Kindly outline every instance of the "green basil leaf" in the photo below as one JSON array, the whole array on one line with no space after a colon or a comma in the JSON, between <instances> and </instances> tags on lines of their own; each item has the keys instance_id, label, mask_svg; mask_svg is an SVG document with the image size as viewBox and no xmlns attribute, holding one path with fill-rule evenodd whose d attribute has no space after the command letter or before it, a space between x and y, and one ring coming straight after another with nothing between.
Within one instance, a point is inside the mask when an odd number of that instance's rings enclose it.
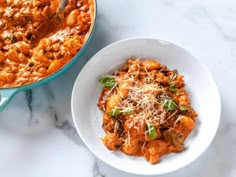
<instances>
[{"instance_id":1,"label":"green basil leaf","mask_svg":"<svg viewBox=\"0 0 236 177\"><path fill-rule=\"evenodd\" d=\"M150 124L146 124L148 125L148 129L149 135L152 139L155 139L157 136L157 131L156 127L152 124L148 123Z\"/></svg>"},{"instance_id":2,"label":"green basil leaf","mask_svg":"<svg viewBox=\"0 0 236 177\"><path fill-rule=\"evenodd\" d=\"M182 111L188 111L188 108L184 106L179 106L179 110Z\"/></svg>"},{"instance_id":3,"label":"green basil leaf","mask_svg":"<svg viewBox=\"0 0 236 177\"><path fill-rule=\"evenodd\" d=\"M113 117L114 117L118 116L121 112L121 110L115 108L113 109L109 112L109 115Z\"/></svg>"},{"instance_id":4,"label":"green basil leaf","mask_svg":"<svg viewBox=\"0 0 236 177\"><path fill-rule=\"evenodd\" d=\"M169 90L173 93L177 93L177 90L175 86L176 86L174 82L172 82L169 87Z\"/></svg>"},{"instance_id":5,"label":"green basil leaf","mask_svg":"<svg viewBox=\"0 0 236 177\"><path fill-rule=\"evenodd\" d=\"M174 110L177 106L178 108L178 105L171 99L166 99L161 102L161 103L165 110L170 111Z\"/></svg>"},{"instance_id":6,"label":"green basil leaf","mask_svg":"<svg viewBox=\"0 0 236 177\"><path fill-rule=\"evenodd\" d=\"M111 88L115 86L115 81L114 77L110 76L103 76L98 80L99 82L100 83L105 87Z\"/></svg>"},{"instance_id":7,"label":"green basil leaf","mask_svg":"<svg viewBox=\"0 0 236 177\"><path fill-rule=\"evenodd\" d=\"M127 108L121 111L123 114L130 114L134 111L130 108Z\"/></svg>"}]
</instances>

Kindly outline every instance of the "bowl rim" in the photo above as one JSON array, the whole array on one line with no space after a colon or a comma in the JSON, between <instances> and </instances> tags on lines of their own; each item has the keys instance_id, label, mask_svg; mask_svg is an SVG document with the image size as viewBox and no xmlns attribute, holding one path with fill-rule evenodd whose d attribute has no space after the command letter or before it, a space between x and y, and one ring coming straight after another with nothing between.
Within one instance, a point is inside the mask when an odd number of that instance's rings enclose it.
<instances>
[{"instance_id":1,"label":"bowl rim","mask_svg":"<svg viewBox=\"0 0 236 177\"><path fill-rule=\"evenodd\" d=\"M102 161L106 164L114 168L127 173L138 175L158 175L170 173L181 169L191 164L196 161L199 157L203 155L211 144L216 135L219 125L221 117L221 98L220 93L215 80L211 73L208 69L204 63L197 58L190 52L180 45L175 44L175 43L160 39L156 38L146 37L132 37L134 38L129 38L120 40L112 43L106 46L93 55L83 67L78 74L76 79L72 90L71 101L71 110L73 122L77 132L82 140L83 142L90 151L93 154ZM215 120L217 120L216 125L212 131L211 135L212 135L205 144L204 149L197 155L186 163L181 165L176 168L171 169L171 170L159 173L158 172L154 173L135 173L134 171L130 170L125 170L116 166L112 166L112 165L108 163L108 161L104 159L93 151L87 143L87 142L84 138L77 124L75 115L74 110L74 102L76 98L74 97L75 92L81 73L83 73L90 63L92 63L92 59L97 57L100 53L121 43L125 43L132 40L151 40L166 44L170 44L174 46L188 54L192 58L197 61L206 72L210 78L211 81L214 86L216 93L218 102L217 105L219 109L217 111L218 119Z\"/></svg>"}]
</instances>

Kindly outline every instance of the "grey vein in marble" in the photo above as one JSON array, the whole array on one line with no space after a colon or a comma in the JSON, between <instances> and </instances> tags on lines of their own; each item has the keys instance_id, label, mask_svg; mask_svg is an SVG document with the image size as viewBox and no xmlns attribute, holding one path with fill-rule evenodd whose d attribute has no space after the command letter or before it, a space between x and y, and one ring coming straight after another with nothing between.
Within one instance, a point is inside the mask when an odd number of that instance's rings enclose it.
<instances>
[{"instance_id":1,"label":"grey vein in marble","mask_svg":"<svg viewBox=\"0 0 236 177\"><path fill-rule=\"evenodd\" d=\"M31 89L26 91L25 92L25 96L27 101L27 105L29 109L30 118L29 119L29 125L30 125L33 118L32 107L32 101L33 97L32 94L32 90Z\"/></svg>"},{"instance_id":2,"label":"grey vein in marble","mask_svg":"<svg viewBox=\"0 0 236 177\"><path fill-rule=\"evenodd\" d=\"M75 128L73 127L71 123L67 120L66 120L62 122L60 122L56 121L56 127L62 130L63 130L63 131L67 136L74 135L76 132Z\"/></svg>"},{"instance_id":3,"label":"grey vein in marble","mask_svg":"<svg viewBox=\"0 0 236 177\"><path fill-rule=\"evenodd\" d=\"M93 177L104 177L106 176L102 174L98 166L98 163L96 159L95 161L93 171L94 174Z\"/></svg>"}]
</instances>

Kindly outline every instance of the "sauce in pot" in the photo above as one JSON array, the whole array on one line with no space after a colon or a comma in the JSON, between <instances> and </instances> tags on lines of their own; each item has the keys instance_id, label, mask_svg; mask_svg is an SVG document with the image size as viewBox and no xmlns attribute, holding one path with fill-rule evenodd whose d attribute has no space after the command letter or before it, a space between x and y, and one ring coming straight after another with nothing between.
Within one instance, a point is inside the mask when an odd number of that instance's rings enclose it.
<instances>
[{"instance_id":1,"label":"sauce in pot","mask_svg":"<svg viewBox=\"0 0 236 177\"><path fill-rule=\"evenodd\" d=\"M69 0L62 14L58 10L60 0L0 0L0 88L5 88L21 86L40 80L52 74L69 62L82 47L86 40L86 36L90 31L90 27L93 21L94 7L94 1L90 0Z\"/></svg>"}]
</instances>

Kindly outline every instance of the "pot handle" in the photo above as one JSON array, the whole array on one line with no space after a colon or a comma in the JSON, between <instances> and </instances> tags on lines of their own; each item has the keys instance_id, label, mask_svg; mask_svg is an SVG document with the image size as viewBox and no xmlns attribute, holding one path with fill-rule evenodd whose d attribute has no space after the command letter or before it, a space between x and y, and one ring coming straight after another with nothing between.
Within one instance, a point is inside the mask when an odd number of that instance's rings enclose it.
<instances>
[{"instance_id":1,"label":"pot handle","mask_svg":"<svg viewBox=\"0 0 236 177\"><path fill-rule=\"evenodd\" d=\"M2 110L6 107L9 102L17 92L17 89L13 89L15 88L11 89L0 89L0 111L4 111Z\"/></svg>"}]
</instances>

